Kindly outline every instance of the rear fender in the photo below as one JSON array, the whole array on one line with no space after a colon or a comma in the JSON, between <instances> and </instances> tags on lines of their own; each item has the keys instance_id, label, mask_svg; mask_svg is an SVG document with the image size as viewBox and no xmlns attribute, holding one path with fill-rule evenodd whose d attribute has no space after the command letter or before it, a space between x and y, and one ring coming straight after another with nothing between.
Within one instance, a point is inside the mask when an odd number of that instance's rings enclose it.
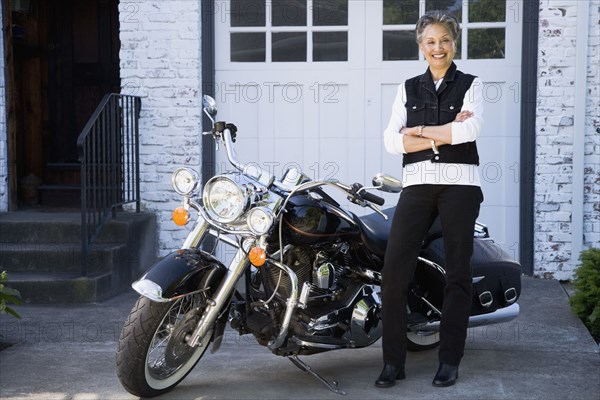
<instances>
[{"instance_id":1,"label":"rear fender","mask_svg":"<svg viewBox=\"0 0 600 400\"><path fill-rule=\"evenodd\" d=\"M202 251L193 249L183 249L171 253L155 264L138 280L132 284L132 288L141 295L157 302L170 302L174 296L179 296L199 289L218 285L226 273L227 269L221 262L211 255Z\"/></svg>"}]
</instances>

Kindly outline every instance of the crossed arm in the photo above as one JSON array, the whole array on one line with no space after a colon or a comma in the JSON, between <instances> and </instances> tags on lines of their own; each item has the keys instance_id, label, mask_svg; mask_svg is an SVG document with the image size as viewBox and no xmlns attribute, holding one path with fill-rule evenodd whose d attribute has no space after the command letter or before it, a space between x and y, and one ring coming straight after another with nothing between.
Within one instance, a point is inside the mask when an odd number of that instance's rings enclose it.
<instances>
[{"instance_id":1,"label":"crossed arm","mask_svg":"<svg viewBox=\"0 0 600 400\"><path fill-rule=\"evenodd\" d=\"M419 127L404 127L400 129L400 133L403 134L403 145L406 153L410 153L428 149L431 148L431 140L435 140L435 145L439 147L440 145L452 144L452 122L443 125L433 126L424 126L421 130L421 137L419 137ZM453 122L462 122L475 115L470 111L461 111L456 117Z\"/></svg>"},{"instance_id":2,"label":"crossed arm","mask_svg":"<svg viewBox=\"0 0 600 400\"><path fill-rule=\"evenodd\" d=\"M483 122L483 112L482 81L476 77L471 86L464 96L462 109L453 122L437 126L426 126L422 128L421 133L422 137L419 137L419 127L406 127L407 118L405 105L406 99L404 85L400 84L392 109L390 120L384 134L384 141L386 149L389 153L396 155L415 152L431 148L431 140L435 141L436 146L451 144L453 145L462 143L475 141L479 135Z\"/></svg>"}]
</instances>

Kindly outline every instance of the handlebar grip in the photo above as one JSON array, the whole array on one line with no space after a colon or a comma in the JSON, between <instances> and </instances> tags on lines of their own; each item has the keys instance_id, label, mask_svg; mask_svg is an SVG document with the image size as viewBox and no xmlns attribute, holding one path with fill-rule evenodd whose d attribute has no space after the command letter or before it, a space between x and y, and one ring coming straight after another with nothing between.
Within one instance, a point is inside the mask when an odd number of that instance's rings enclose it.
<instances>
[{"instance_id":1,"label":"handlebar grip","mask_svg":"<svg viewBox=\"0 0 600 400\"><path fill-rule=\"evenodd\" d=\"M385 199L381 197L366 191L362 193L361 192L361 197L365 200L366 200L382 207L385 203Z\"/></svg>"}]
</instances>

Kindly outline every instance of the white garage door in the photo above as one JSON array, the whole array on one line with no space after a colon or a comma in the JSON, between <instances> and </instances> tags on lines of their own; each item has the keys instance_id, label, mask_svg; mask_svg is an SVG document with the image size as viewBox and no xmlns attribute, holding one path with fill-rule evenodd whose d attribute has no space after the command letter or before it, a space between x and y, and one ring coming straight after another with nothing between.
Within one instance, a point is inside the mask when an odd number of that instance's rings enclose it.
<instances>
[{"instance_id":1,"label":"white garage door","mask_svg":"<svg viewBox=\"0 0 600 400\"><path fill-rule=\"evenodd\" d=\"M484 131L478 142L485 199L479 219L488 224L495 239L512 255L518 257L519 146L520 106L521 2L497 0L298 0L288 1L233 0L216 2L216 99L219 105L219 119L235 123L239 130L236 152L241 160L255 162L279 175L289 165L299 166L312 179L336 178L344 182L368 182L375 173L382 171L399 176L401 172L401 160L387 154L383 148L382 133L388 120L397 85L406 79L424 72L427 67L414 40L414 23L427 10L441 8L453 10L462 22L462 36L456 62L460 70L479 76L483 80L486 104ZM217 172L229 169L224 152L217 154ZM387 205L393 205L398 198L388 195Z\"/></svg>"}]
</instances>

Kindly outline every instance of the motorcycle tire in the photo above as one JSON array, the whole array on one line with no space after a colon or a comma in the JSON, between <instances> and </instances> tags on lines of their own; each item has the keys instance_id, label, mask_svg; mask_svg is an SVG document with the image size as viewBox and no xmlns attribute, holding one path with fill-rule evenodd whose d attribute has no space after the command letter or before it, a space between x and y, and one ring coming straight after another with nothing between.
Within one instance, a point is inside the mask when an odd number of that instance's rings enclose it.
<instances>
[{"instance_id":1,"label":"motorcycle tire","mask_svg":"<svg viewBox=\"0 0 600 400\"><path fill-rule=\"evenodd\" d=\"M427 334L422 334L411 332L407 332L407 349L410 351L421 351L433 349L439 345L440 337L439 332L427 332Z\"/></svg>"},{"instance_id":2,"label":"motorcycle tire","mask_svg":"<svg viewBox=\"0 0 600 400\"><path fill-rule=\"evenodd\" d=\"M184 339L194 328L199 318L193 309L204 303L204 294L195 294L177 300L171 303L157 303L141 296L132 309L121 332L116 355L117 375L122 385L129 393L141 397L153 397L164 394L172 389L185 378L203 356L212 338L214 328L209 331L198 347L192 348L185 343ZM157 360L152 359L157 356Z\"/></svg>"}]
</instances>

